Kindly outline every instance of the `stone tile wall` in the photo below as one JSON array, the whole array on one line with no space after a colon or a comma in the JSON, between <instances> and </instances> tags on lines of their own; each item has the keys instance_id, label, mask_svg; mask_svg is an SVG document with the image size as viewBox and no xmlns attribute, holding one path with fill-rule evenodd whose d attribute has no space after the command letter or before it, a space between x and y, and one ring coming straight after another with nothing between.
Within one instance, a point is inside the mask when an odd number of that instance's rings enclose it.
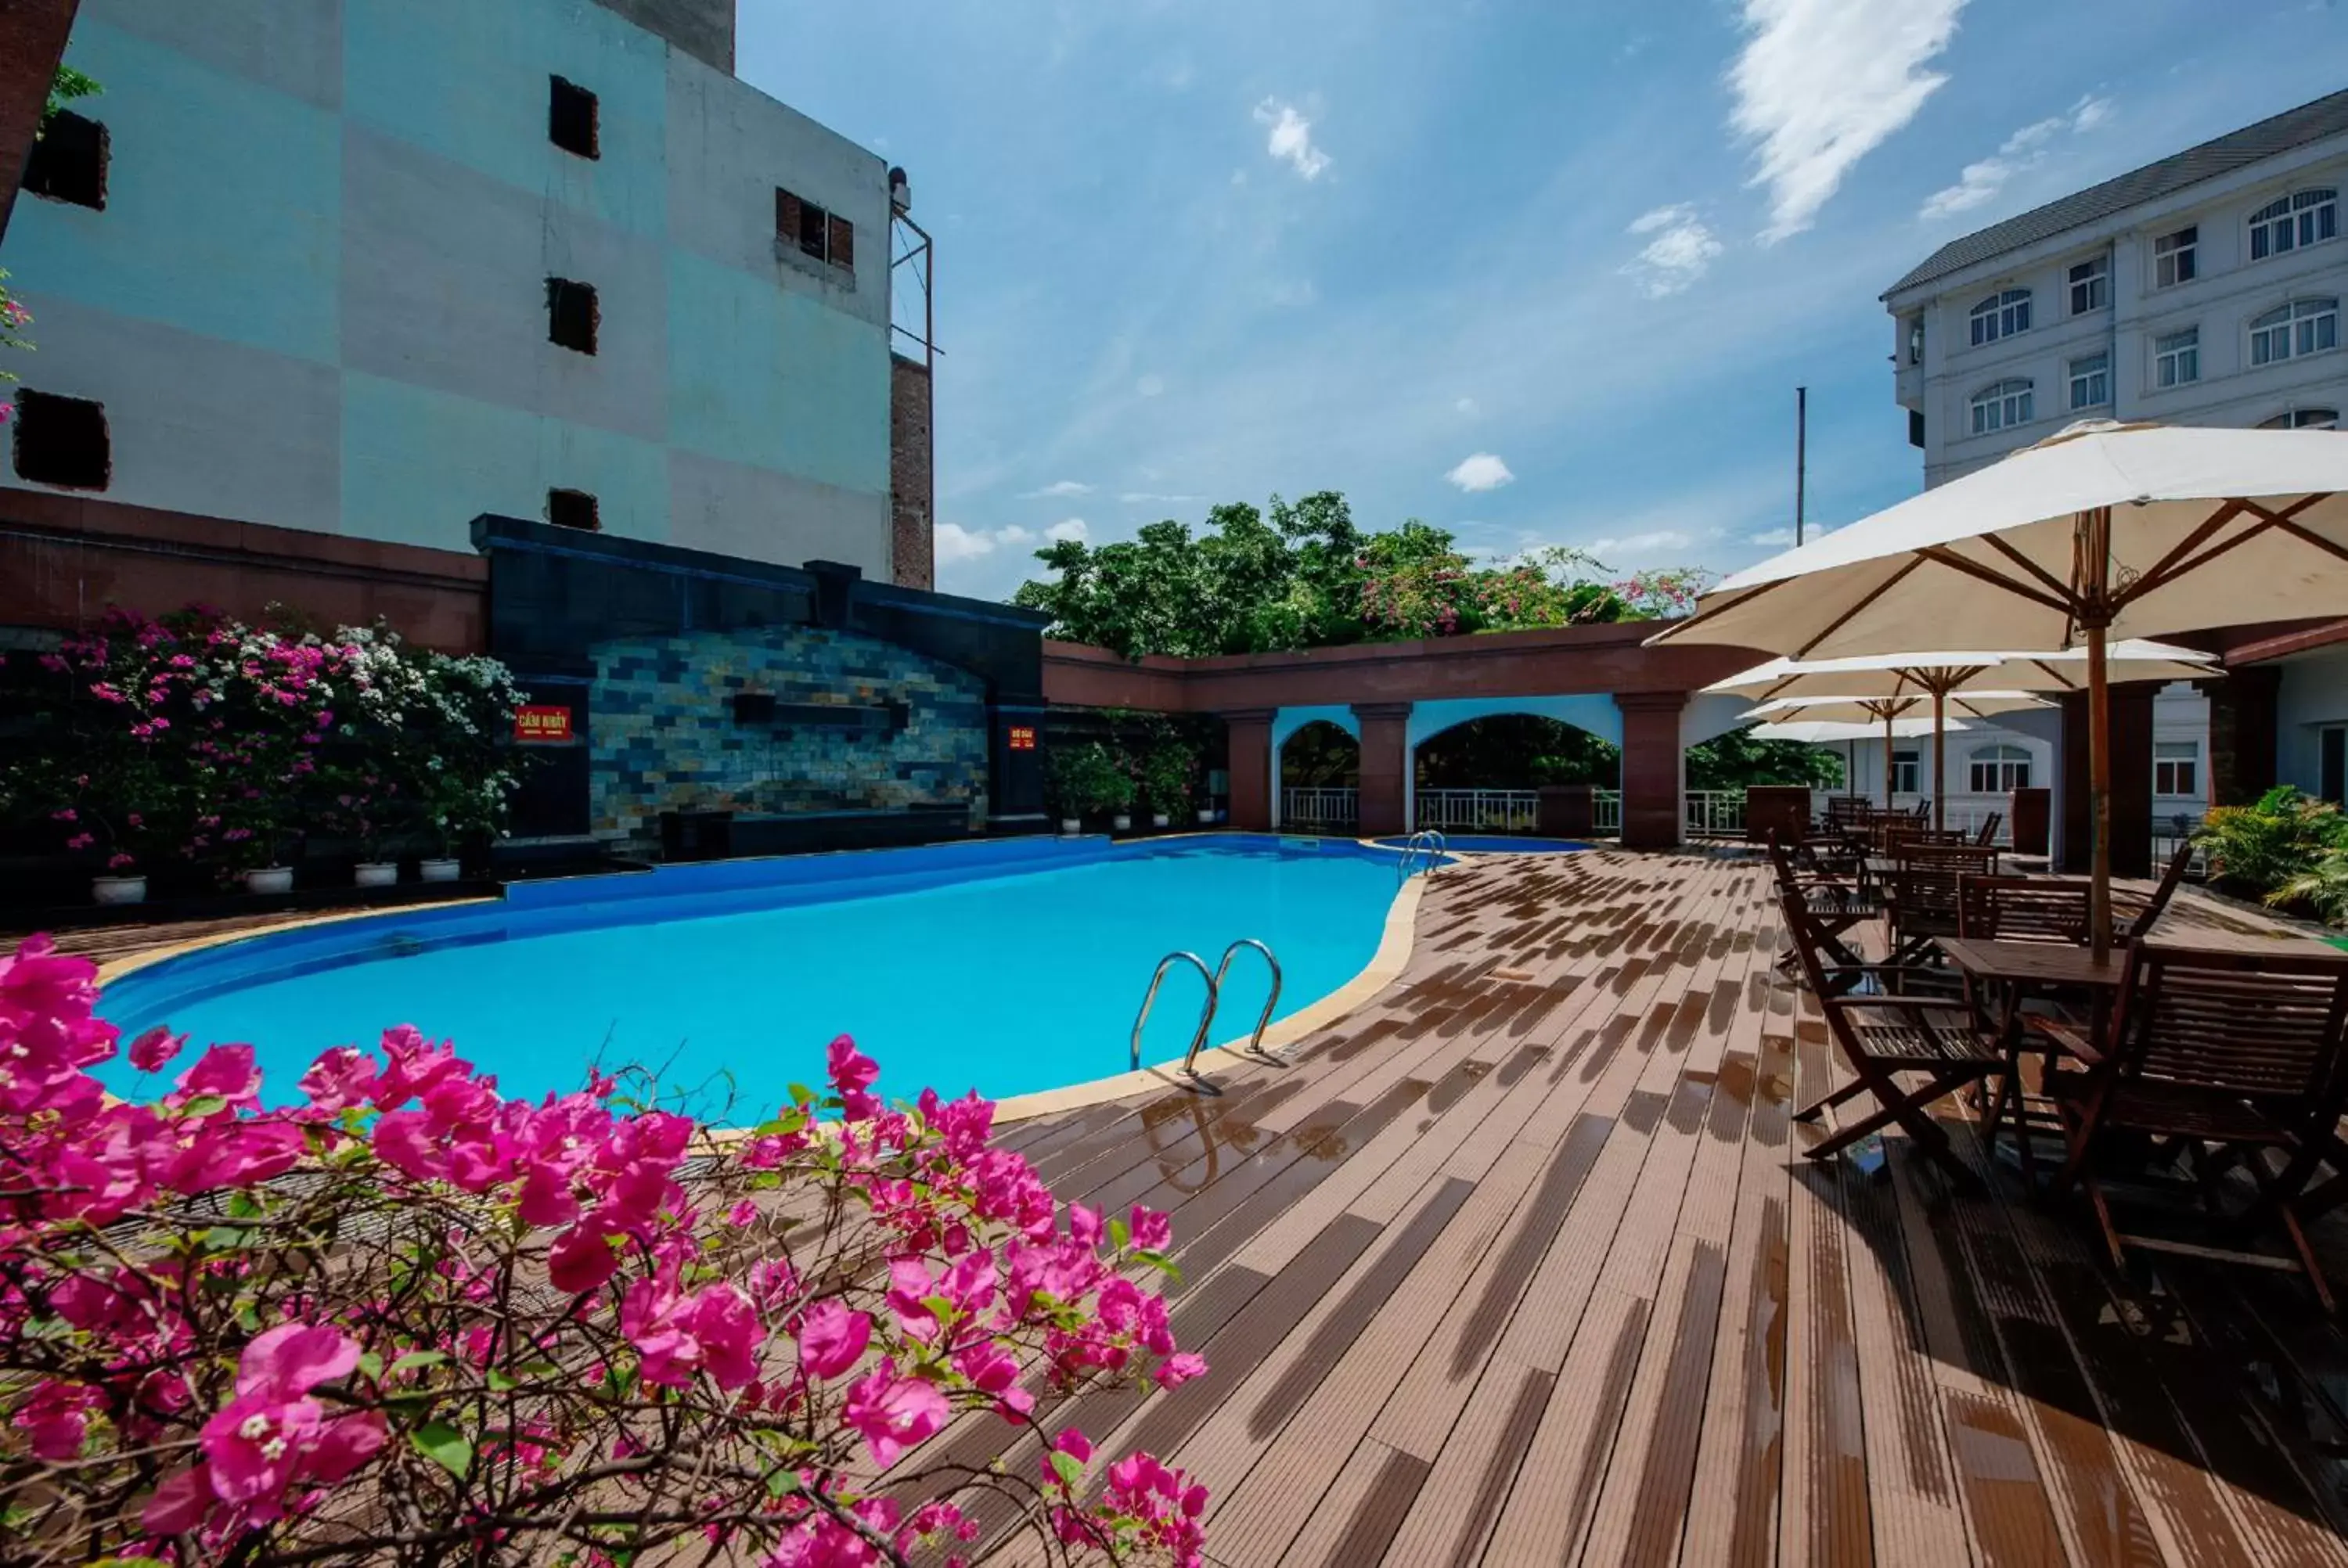
<instances>
[{"instance_id":1,"label":"stone tile wall","mask_svg":"<svg viewBox=\"0 0 2348 1568\"><path fill-rule=\"evenodd\" d=\"M664 810L729 809L745 814L901 808L916 804L967 802L976 822L985 815L989 761L986 693L982 679L896 645L851 634L804 626L615 640L592 646L596 675L591 695L591 798L593 832L655 848ZM831 704L860 708L902 705L902 728L870 733L768 722L736 723L732 698L740 693L767 693L780 706Z\"/></svg>"}]
</instances>

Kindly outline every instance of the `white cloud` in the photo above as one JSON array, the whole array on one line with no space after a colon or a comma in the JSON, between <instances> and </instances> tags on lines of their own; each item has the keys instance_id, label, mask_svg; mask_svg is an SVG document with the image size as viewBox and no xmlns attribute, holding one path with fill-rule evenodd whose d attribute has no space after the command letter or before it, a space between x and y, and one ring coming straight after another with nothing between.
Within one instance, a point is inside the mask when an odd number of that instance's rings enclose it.
<instances>
[{"instance_id":1,"label":"white cloud","mask_svg":"<svg viewBox=\"0 0 2348 1568\"><path fill-rule=\"evenodd\" d=\"M1332 162L1328 155L1312 142L1312 122L1302 115L1293 105L1268 97L1254 108L1253 117L1257 123L1268 127L1267 152L1272 157L1286 160L1298 175L1308 180L1316 179Z\"/></svg>"},{"instance_id":2,"label":"white cloud","mask_svg":"<svg viewBox=\"0 0 2348 1568\"><path fill-rule=\"evenodd\" d=\"M2078 135L2095 129L2109 118L2113 102L2109 97L2083 97L2069 111L2026 125L2010 135L1993 156L1963 167L1958 182L1934 192L1921 206L1918 217L1929 221L1978 207L1993 200L2012 179L2045 160L2054 142L2065 134Z\"/></svg>"},{"instance_id":3,"label":"white cloud","mask_svg":"<svg viewBox=\"0 0 2348 1568\"><path fill-rule=\"evenodd\" d=\"M1472 493L1489 491L1512 482L1515 477L1499 456L1481 452L1469 456L1445 475L1445 478L1464 492Z\"/></svg>"},{"instance_id":4,"label":"white cloud","mask_svg":"<svg viewBox=\"0 0 2348 1568\"><path fill-rule=\"evenodd\" d=\"M1119 494L1120 502L1129 505L1148 505L1161 504L1175 505L1199 502L1206 498L1200 495L1130 491Z\"/></svg>"},{"instance_id":5,"label":"white cloud","mask_svg":"<svg viewBox=\"0 0 2348 1568\"><path fill-rule=\"evenodd\" d=\"M1082 518L1070 518L1049 526L1045 531L1045 538L1051 542L1086 542L1089 539L1086 522Z\"/></svg>"},{"instance_id":6,"label":"white cloud","mask_svg":"<svg viewBox=\"0 0 2348 1568\"><path fill-rule=\"evenodd\" d=\"M1155 374L1145 374L1138 379L1135 384L1135 392L1139 397L1149 398L1160 395L1165 389L1165 383L1162 377Z\"/></svg>"},{"instance_id":7,"label":"white cloud","mask_svg":"<svg viewBox=\"0 0 2348 1568\"><path fill-rule=\"evenodd\" d=\"M1014 525L991 531L967 529L953 522L941 522L934 530L933 546L935 559L941 566L958 563L986 556L1000 548L1015 548L1035 543L1037 537L1033 531Z\"/></svg>"},{"instance_id":8,"label":"white cloud","mask_svg":"<svg viewBox=\"0 0 2348 1568\"><path fill-rule=\"evenodd\" d=\"M1797 542L1793 529L1789 528L1780 528L1755 533L1747 537L1747 543L1759 546L1781 548L1790 548Z\"/></svg>"},{"instance_id":9,"label":"white cloud","mask_svg":"<svg viewBox=\"0 0 2348 1568\"><path fill-rule=\"evenodd\" d=\"M1095 487L1090 484L1064 478L1038 489L1022 493L1020 498L1025 499L1043 498L1060 498L1080 497L1091 494Z\"/></svg>"},{"instance_id":10,"label":"white cloud","mask_svg":"<svg viewBox=\"0 0 2348 1568\"><path fill-rule=\"evenodd\" d=\"M1907 124L1947 77L1922 68L1947 47L1966 0L1743 0L1743 20L1749 37L1729 74L1735 102L1730 123L1739 134L1760 143L1753 183L1768 186L1771 212L1761 241L1770 244L1807 229L1845 177L1869 152Z\"/></svg>"},{"instance_id":11,"label":"white cloud","mask_svg":"<svg viewBox=\"0 0 2348 1568\"><path fill-rule=\"evenodd\" d=\"M1481 409L1477 399L1469 396L1460 396L1454 405L1457 412L1469 417L1480 416Z\"/></svg>"},{"instance_id":12,"label":"white cloud","mask_svg":"<svg viewBox=\"0 0 2348 1568\"><path fill-rule=\"evenodd\" d=\"M1584 547L1590 554L1612 565L1618 559L1633 559L1663 552L1684 550L1694 542L1690 535L1679 530L1669 529L1646 532L1618 538L1608 538L1593 540Z\"/></svg>"},{"instance_id":13,"label":"white cloud","mask_svg":"<svg viewBox=\"0 0 2348 1568\"><path fill-rule=\"evenodd\" d=\"M1653 235L1638 255L1619 271L1632 280L1648 298L1661 299L1682 292L1702 278L1725 248L1697 216L1694 205L1683 203L1655 209L1636 219L1626 230L1631 235Z\"/></svg>"}]
</instances>

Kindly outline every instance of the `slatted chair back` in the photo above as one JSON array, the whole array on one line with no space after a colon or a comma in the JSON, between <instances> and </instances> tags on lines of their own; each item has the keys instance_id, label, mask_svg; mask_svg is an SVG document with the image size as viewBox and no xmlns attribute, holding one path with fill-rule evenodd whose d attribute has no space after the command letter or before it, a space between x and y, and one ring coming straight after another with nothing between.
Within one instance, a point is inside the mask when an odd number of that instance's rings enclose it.
<instances>
[{"instance_id":1,"label":"slatted chair back","mask_svg":"<svg viewBox=\"0 0 2348 1568\"><path fill-rule=\"evenodd\" d=\"M2034 942L2074 946L2086 945L2091 936L2091 886L2087 884L2008 876L1965 874L1960 880L1959 935L1967 938Z\"/></svg>"},{"instance_id":2,"label":"slatted chair back","mask_svg":"<svg viewBox=\"0 0 2348 1568\"><path fill-rule=\"evenodd\" d=\"M2128 916L2122 934L2131 940L2147 936L2165 912L2182 880L2194 852L2194 846L2189 840L2179 844L2171 857L2150 899Z\"/></svg>"},{"instance_id":3,"label":"slatted chair back","mask_svg":"<svg viewBox=\"0 0 2348 1568\"><path fill-rule=\"evenodd\" d=\"M1781 883L1779 899L1787 943L1797 960L1799 975L1813 996L1823 998L1834 994L1837 988L1831 984L1826 971L1831 954L1831 932L1808 905L1797 888Z\"/></svg>"},{"instance_id":4,"label":"slatted chair back","mask_svg":"<svg viewBox=\"0 0 2348 1568\"><path fill-rule=\"evenodd\" d=\"M1972 842L1970 835L1964 829L1941 829L1915 824L1904 818L1894 818L1882 823L1879 841L1884 854L1896 856L1915 846L1929 845L1965 845Z\"/></svg>"},{"instance_id":5,"label":"slatted chair back","mask_svg":"<svg viewBox=\"0 0 2348 1568\"><path fill-rule=\"evenodd\" d=\"M1978 846L1995 846L1996 836L2003 819L2003 813L1993 811L1982 822L1972 842Z\"/></svg>"},{"instance_id":6,"label":"slatted chair back","mask_svg":"<svg viewBox=\"0 0 2348 1568\"><path fill-rule=\"evenodd\" d=\"M2139 942L2132 945L2115 1015L2120 1077L2192 1087L2218 1095L2266 1102L2288 1122L2329 1128L2339 1117L2341 1097L2348 1089L2341 1071L2343 1040L2348 1040L2348 956L2198 950Z\"/></svg>"},{"instance_id":7,"label":"slatted chair back","mask_svg":"<svg viewBox=\"0 0 2348 1568\"><path fill-rule=\"evenodd\" d=\"M1872 810L1871 804L1863 798L1848 796L1829 796L1826 802L1825 819L1829 827L1838 829L1854 825L1864 821Z\"/></svg>"}]
</instances>

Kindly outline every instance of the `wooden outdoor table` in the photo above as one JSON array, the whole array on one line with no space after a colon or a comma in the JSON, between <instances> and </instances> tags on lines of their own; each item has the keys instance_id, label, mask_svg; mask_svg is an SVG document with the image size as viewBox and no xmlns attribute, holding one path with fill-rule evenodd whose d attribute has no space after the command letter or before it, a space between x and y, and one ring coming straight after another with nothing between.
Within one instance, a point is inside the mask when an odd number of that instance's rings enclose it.
<instances>
[{"instance_id":1,"label":"wooden outdoor table","mask_svg":"<svg viewBox=\"0 0 2348 1568\"><path fill-rule=\"evenodd\" d=\"M2016 1153L2026 1178L2034 1183L2034 1161L2027 1099L2019 1075L2024 1040L2021 1006L2031 997L2051 997L2066 990L2088 992L2091 1007L2090 1038L2101 1040L2104 1022L2126 969L2126 949L2115 947L2099 963L2089 948L2044 943L1942 938L1935 944L1951 963L1970 980L2002 991L2003 1001L1996 1024L2007 1061L2008 1089L2014 1108ZM2055 1047L2049 1040L2043 1071L2055 1071ZM1994 1148L1997 1129L1993 1119L1987 1140Z\"/></svg>"}]
</instances>

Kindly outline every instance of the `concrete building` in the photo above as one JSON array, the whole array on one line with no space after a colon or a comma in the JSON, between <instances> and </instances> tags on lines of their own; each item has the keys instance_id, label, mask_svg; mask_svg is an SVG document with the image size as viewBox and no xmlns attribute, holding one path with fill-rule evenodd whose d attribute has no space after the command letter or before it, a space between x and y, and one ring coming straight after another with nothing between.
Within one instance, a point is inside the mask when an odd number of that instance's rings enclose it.
<instances>
[{"instance_id":1,"label":"concrete building","mask_svg":"<svg viewBox=\"0 0 2348 1568\"><path fill-rule=\"evenodd\" d=\"M928 584L927 496L903 497L918 527L892 528L892 420L929 429L926 374L891 355L891 174L883 160L733 77L733 0L257 0L220 7L170 0L83 0L65 57L105 85L36 149L0 256L37 318L0 505L45 528L67 513L23 491L81 499L72 527L159 511L431 550L469 552L477 515L519 516L762 562L842 561L880 579ZM897 475L927 487L927 450Z\"/></svg>"},{"instance_id":2,"label":"concrete building","mask_svg":"<svg viewBox=\"0 0 2348 1568\"><path fill-rule=\"evenodd\" d=\"M1931 487L2088 417L2236 426L2335 425L2348 393L2340 307L2348 292L2348 244L2342 243L2341 194L2348 183L2348 91L2339 92L1942 245L1881 296L1894 321L1895 391Z\"/></svg>"}]
</instances>

